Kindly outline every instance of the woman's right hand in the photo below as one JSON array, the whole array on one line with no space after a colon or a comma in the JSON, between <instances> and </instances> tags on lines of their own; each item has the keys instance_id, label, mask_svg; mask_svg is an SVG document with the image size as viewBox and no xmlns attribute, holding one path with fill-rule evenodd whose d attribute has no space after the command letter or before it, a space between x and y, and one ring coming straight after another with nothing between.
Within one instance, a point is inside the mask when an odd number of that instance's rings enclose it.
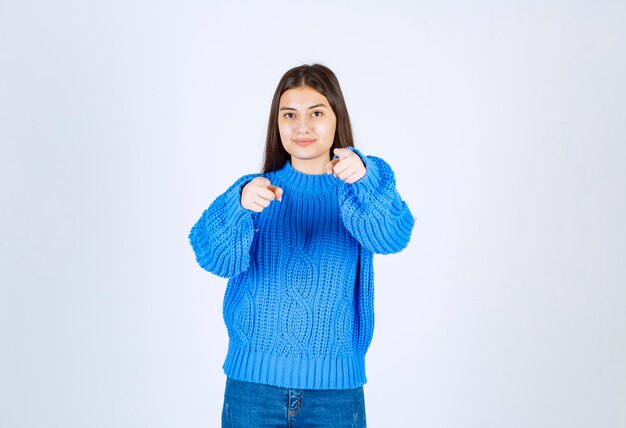
<instances>
[{"instance_id":1,"label":"woman's right hand","mask_svg":"<svg viewBox=\"0 0 626 428\"><path fill-rule=\"evenodd\" d=\"M261 212L275 199L282 201L283 190L279 187L271 185L270 180L264 177L256 177L244 186L241 193L241 205L245 208L257 212Z\"/></svg>"}]
</instances>

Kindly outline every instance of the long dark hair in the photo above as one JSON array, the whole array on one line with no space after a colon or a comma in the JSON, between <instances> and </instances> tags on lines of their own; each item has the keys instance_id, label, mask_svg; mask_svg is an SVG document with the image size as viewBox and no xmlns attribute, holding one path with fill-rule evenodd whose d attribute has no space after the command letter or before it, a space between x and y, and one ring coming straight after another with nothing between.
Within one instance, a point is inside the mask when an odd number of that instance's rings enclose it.
<instances>
[{"instance_id":1,"label":"long dark hair","mask_svg":"<svg viewBox=\"0 0 626 428\"><path fill-rule=\"evenodd\" d=\"M281 142L278 125L278 113L280 97L287 90L304 86L309 86L327 98L337 120L334 140L329 153L335 148L354 147L353 136L349 116L343 95L338 81L334 73L328 68L320 64L305 64L289 70L283 75L275 91L272 101L270 111L264 155L263 173L279 170L290 157L289 153L285 150Z\"/></svg>"}]
</instances>

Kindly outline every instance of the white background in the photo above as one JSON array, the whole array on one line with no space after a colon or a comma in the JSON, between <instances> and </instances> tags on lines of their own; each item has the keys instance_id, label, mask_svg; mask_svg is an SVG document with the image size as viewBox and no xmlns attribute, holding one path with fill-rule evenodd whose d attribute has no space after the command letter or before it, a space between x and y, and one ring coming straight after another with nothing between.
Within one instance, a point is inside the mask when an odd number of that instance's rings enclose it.
<instances>
[{"instance_id":1,"label":"white background","mask_svg":"<svg viewBox=\"0 0 626 428\"><path fill-rule=\"evenodd\" d=\"M226 282L197 266L187 237L191 227L214 198L242 174L259 171L271 97L282 73L296 65L319 62L335 70L347 99L358 149L386 159L395 170L399 191L417 218L409 248L396 255L376 256L376 329L367 359L366 405L369 427L483 428L626 427L626 5L619 1L330 2L70 1L57 2L4 0L0 6L0 427L217 427L219 423L225 378L221 369L228 342L220 308Z\"/></svg>"}]
</instances>

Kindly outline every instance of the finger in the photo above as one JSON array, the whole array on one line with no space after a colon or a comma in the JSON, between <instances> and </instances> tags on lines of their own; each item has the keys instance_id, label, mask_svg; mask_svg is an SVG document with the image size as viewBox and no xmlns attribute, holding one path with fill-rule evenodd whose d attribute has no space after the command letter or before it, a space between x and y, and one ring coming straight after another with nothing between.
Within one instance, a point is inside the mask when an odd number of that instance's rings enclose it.
<instances>
[{"instance_id":1,"label":"finger","mask_svg":"<svg viewBox=\"0 0 626 428\"><path fill-rule=\"evenodd\" d=\"M333 171L337 177L340 173L351 167L351 165L352 165L350 161L344 159L339 162L334 166Z\"/></svg>"},{"instance_id":2,"label":"finger","mask_svg":"<svg viewBox=\"0 0 626 428\"><path fill-rule=\"evenodd\" d=\"M282 190L280 187L272 185L270 185L266 188L270 191L273 192L275 198L279 200L280 202L282 194Z\"/></svg>"},{"instance_id":3,"label":"finger","mask_svg":"<svg viewBox=\"0 0 626 428\"><path fill-rule=\"evenodd\" d=\"M257 177L252 180L256 185L258 185L264 187L266 187L271 184L270 180L264 177Z\"/></svg>"},{"instance_id":4,"label":"finger","mask_svg":"<svg viewBox=\"0 0 626 428\"><path fill-rule=\"evenodd\" d=\"M354 153L350 150L346 148L335 148L333 152L335 155L339 156L340 159L344 159Z\"/></svg>"},{"instance_id":5,"label":"finger","mask_svg":"<svg viewBox=\"0 0 626 428\"><path fill-rule=\"evenodd\" d=\"M253 200L253 203L263 208L264 208L268 207L271 202L271 201L268 200L260 197L258 197Z\"/></svg>"},{"instance_id":6,"label":"finger","mask_svg":"<svg viewBox=\"0 0 626 428\"><path fill-rule=\"evenodd\" d=\"M344 181L354 174L355 174L356 170L357 169L346 169L346 170L339 174L339 178Z\"/></svg>"},{"instance_id":7,"label":"finger","mask_svg":"<svg viewBox=\"0 0 626 428\"><path fill-rule=\"evenodd\" d=\"M263 187L259 187L257 190L256 195L261 198L267 200L268 202L274 200L276 197L275 193L270 189Z\"/></svg>"},{"instance_id":8,"label":"finger","mask_svg":"<svg viewBox=\"0 0 626 428\"><path fill-rule=\"evenodd\" d=\"M326 166L327 174L332 174L333 172L334 166L341 160L339 159L334 159L327 163Z\"/></svg>"},{"instance_id":9,"label":"finger","mask_svg":"<svg viewBox=\"0 0 626 428\"><path fill-rule=\"evenodd\" d=\"M356 176L357 178L357 174L353 174L345 180L346 183L351 184L357 181Z\"/></svg>"},{"instance_id":10,"label":"finger","mask_svg":"<svg viewBox=\"0 0 626 428\"><path fill-rule=\"evenodd\" d=\"M270 185L269 187L268 185L268 190L271 190L274 194L276 198L278 201L282 201L282 196L283 192L282 188L278 187L279 186Z\"/></svg>"}]
</instances>

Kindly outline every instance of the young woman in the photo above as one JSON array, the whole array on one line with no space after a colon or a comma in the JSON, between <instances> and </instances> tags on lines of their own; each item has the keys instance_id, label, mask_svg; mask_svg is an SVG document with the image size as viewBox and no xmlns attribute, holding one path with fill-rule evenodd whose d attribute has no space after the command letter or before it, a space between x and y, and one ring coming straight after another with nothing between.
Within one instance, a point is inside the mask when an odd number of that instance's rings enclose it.
<instances>
[{"instance_id":1,"label":"young woman","mask_svg":"<svg viewBox=\"0 0 626 428\"><path fill-rule=\"evenodd\" d=\"M207 271L229 279L223 301L223 315L229 336L229 346L223 369L227 375L221 425L226 427L291 426L365 427L366 423L363 386L366 382L364 357L372 338L374 323L373 255L399 252L408 245L415 219L396 190L394 174L388 163L377 157L365 155L355 148L347 109L336 75L324 65L301 65L287 71L278 84L271 105L266 142L263 172L243 176L212 202L192 228L189 237L197 262Z\"/></svg>"}]
</instances>

